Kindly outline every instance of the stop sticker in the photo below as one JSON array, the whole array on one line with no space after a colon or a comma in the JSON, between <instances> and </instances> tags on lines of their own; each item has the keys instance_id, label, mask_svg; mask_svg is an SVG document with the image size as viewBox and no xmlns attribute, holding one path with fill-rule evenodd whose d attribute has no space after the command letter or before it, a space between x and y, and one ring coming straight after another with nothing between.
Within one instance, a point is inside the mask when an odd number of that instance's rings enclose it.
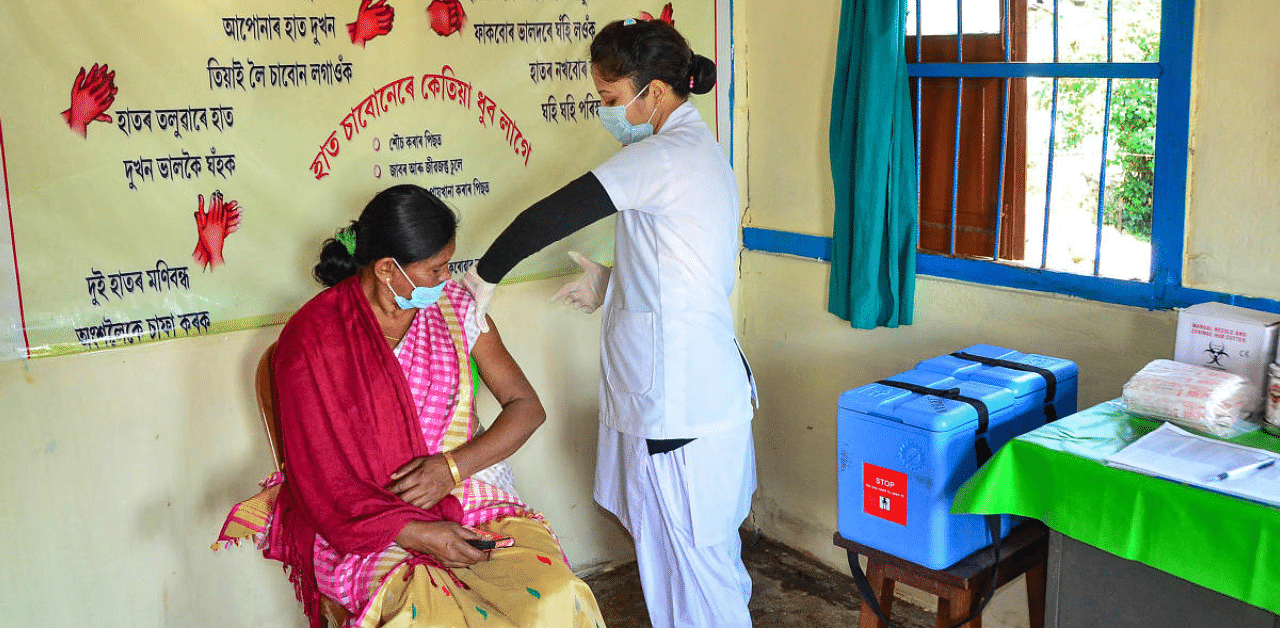
<instances>
[{"instance_id":1,"label":"stop sticker","mask_svg":"<svg viewBox=\"0 0 1280 628\"><path fill-rule=\"evenodd\" d=\"M904 526L907 524L907 497L908 479L906 474L867 463L863 464L864 491L864 512Z\"/></svg>"}]
</instances>

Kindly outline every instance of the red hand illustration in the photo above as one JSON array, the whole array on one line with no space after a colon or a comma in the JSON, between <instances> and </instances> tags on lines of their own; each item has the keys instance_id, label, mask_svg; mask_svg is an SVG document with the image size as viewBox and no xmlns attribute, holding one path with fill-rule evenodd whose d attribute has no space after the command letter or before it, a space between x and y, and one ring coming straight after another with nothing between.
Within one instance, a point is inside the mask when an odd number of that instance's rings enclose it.
<instances>
[{"instance_id":1,"label":"red hand illustration","mask_svg":"<svg viewBox=\"0 0 1280 628\"><path fill-rule=\"evenodd\" d=\"M61 113L64 119L72 129L83 137L87 137L87 125L93 121L111 122L111 116L104 113L112 104L118 89L114 83L115 72L109 70L107 65L94 64L88 72L82 66L71 88L71 107Z\"/></svg>"},{"instance_id":2,"label":"red hand illustration","mask_svg":"<svg viewBox=\"0 0 1280 628\"><path fill-rule=\"evenodd\" d=\"M366 41L375 37L391 32L394 15L394 9L383 0L379 0L372 5L370 0L361 0L359 11L355 22L347 24L348 31L353 43L363 47Z\"/></svg>"},{"instance_id":3,"label":"red hand illustration","mask_svg":"<svg viewBox=\"0 0 1280 628\"><path fill-rule=\"evenodd\" d=\"M671 3L667 3L662 9L659 19L667 23L674 27L673 8ZM654 19L651 13L642 11L639 15L639 19L648 21Z\"/></svg>"},{"instance_id":4,"label":"red hand illustration","mask_svg":"<svg viewBox=\"0 0 1280 628\"><path fill-rule=\"evenodd\" d=\"M432 0L427 9L433 30L438 34L446 37L461 30L465 23L466 15L464 9L459 0Z\"/></svg>"},{"instance_id":5,"label":"red hand illustration","mask_svg":"<svg viewBox=\"0 0 1280 628\"><path fill-rule=\"evenodd\" d=\"M224 264L223 249L225 238L238 229L241 211L236 200L224 203L222 193L216 191L211 195L209 210L205 210L203 195L198 195L198 208L194 215L197 226L198 240L192 258L205 269L215 268Z\"/></svg>"}]
</instances>

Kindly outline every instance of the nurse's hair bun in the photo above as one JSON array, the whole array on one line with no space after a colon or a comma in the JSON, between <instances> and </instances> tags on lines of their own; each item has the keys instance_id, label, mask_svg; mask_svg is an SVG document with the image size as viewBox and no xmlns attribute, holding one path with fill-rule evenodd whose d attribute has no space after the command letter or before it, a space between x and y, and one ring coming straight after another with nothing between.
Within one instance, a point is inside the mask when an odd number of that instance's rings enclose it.
<instances>
[{"instance_id":1,"label":"nurse's hair bun","mask_svg":"<svg viewBox=\"0 0 1280 628\"><path fill-rule=\"evenodd\" d=\"M688 90L694 94L704 94L710 92L716 84L717 72L715 63L710 59L701 55L693 54L690 63Z\"/></svg>"},{"instance_id":2,"label":"nurse's hair bun","mask_svg":"<svg viewBox=\"0 0 1280 628\"><path fill-rule=\"evenodd\" d=\"M716 77L715 64L710 59L694 54L683 36L669 23L661 19L614 21L602 28L593 39L590 49L590 61L593 73L610 82L629 78L637 93L653 80L660 80L671 86L675 95L684 100L691 94L705 94L714 87Z\"/></svg>"}]
</instances>

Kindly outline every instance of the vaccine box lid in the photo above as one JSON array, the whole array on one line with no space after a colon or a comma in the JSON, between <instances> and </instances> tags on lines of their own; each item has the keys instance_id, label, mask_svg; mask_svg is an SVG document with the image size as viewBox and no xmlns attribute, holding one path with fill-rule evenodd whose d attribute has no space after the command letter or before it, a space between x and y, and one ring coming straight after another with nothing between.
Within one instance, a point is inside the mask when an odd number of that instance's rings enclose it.
<instances>
[{"instance_id":1,"label":"vaccine box lid","mask_svg":"<svg viewBox=\"0 0 1280 628\"><path fill-rule=\"evenodd\" d=\"M1035 394L1042 396L1046 385L1045 378L1035 372L1017 370L1000 366L991 366L949 354L921 361L916 369L936 372L1009 389L1019 398ZM1010 349L984 344L976 344L956 352L971 355L1014 362L1046 370L1053 374L1059 391L1072 384L1078 376L1078 366L1070 360L1035 354L1026 354Z\"/></svg>"},{"instance_id":2,"label":"vaccine box lid","mask_svg":"<svg viewBox=\"0 0 1280 628\"><path fill-rule=\"evenodd\" d=\"M839 397L838 406L842 413L854 412L892 421L931 432L948 432L964 428L973 429L978 421L978 411L968 402L923 394L878 383L871 383L845 392ZM929 388L945 390L956 389L961 396L977 399L986 405L990 422L1002 421L1001 414L1016 404L1018 398L1013 391L1002 387L971 381L960 380L945 374L917 369L913 369L885 379Z\"/></svg>"}]
</instances>

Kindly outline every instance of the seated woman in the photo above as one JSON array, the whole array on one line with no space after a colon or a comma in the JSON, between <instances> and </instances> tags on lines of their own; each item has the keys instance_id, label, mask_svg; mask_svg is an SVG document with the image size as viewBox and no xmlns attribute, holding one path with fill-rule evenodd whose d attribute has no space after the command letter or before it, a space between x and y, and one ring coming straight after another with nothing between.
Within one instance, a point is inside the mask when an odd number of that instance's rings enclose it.
<instances>
[{"instance_id":1,"label":"seated woman","mask_svg":"<svg viewBox=\"0 0 1280 628\"><path fill-rule=\"evenodd\" d=\"M604 625L589 587L573 575L546 521L515 495L504 459L517 450L546 418L540 400L492 326L484 334L465 322L473 302L468 291L450 280L449 261L455 247L456 216L427 189L400 184L375 195L356 222L325 243L314 276L328 287L291 317L281 334L275 356L285 475L267 535L266 555L284 562L313 627L322 626L320 595L339 602L351 613L346 626L598 627ZM479 434L474 412L472 358L483 381L502 407L490 428ZM513 538L514 546L483 551L469 543L483 538Z\"/></svg>"}]
</instances>

